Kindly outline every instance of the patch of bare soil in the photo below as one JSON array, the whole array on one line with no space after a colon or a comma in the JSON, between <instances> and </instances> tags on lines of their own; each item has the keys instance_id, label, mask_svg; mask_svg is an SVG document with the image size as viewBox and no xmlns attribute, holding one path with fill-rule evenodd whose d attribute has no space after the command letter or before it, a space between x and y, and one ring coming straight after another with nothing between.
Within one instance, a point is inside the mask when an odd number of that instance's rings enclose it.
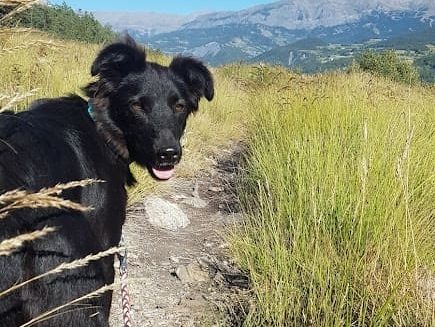
<instances>
[{"instance_id":1,"label":"patch of bare soil","mask_svg":"<svg viewBox=\"0 0 435 327\"><path fill-rule=\"evenodd\" d=\"M248 279L235 267L228 254L228 246L224 238L228 230L234 227L241 219L236 200L232 192L234 180L237 174L238 155L232 152L219 161L211 171L205 172L195 179L176 178L167 183L165 190L153 195L176 206L186 214L191 223L187 227L171 230L151 224L146 209L147 199L128 209L127 219L124 229L125 242L129 249L128 257L129 289L132 306L133 326L239 326L243 321ZM120 291L115 289L112 306L111 327L123 326Z\"/></svg>"}]
</instances>

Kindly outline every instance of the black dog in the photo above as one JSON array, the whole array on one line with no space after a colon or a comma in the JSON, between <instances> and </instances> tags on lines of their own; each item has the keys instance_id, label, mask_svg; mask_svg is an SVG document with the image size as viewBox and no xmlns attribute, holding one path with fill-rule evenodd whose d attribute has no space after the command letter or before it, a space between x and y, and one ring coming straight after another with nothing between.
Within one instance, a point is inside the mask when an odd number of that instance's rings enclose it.
<instances>
[{"instance_id":1,"label":"black dog","mask_svg":"<svg viewBox=\"0 0 435 327\"><path fill-rule=\"evenodd\" d=\"M92 66L91 73L99 79L85 87L89 102L76 95L55 99L39 100L27 111L18 114L8 113L0 115L0 193L18 188L34 191L60 183L92 178L107 181L83 188L64 191L63 197L95 209L85 214L57 209L31 210L19 210L0 222L0 241L48 226L54 226L59 230L41 240L30 242L13 255L0 257L0 292L18 283L45 272L64 262L68 262L115 246L120 242L121 229L125 219L126 195L125 185L135 182L128 165L134 161L147 168L156 179L169 179L181 157L180 140L189 114L197 110L200 97L212 100L214 92L212 76L203 64L191 58L177 56L168 67L145 61L145 53L129 36L122 41L109 45L100 52ZM0 326L18 326L46 311L77 298L114 281L113 256L88 266L47 277L0 298ZM100 298L91 299L65 310L37 326L107 326L112 294L107 293Z\"/></svg>"}]
</instances>

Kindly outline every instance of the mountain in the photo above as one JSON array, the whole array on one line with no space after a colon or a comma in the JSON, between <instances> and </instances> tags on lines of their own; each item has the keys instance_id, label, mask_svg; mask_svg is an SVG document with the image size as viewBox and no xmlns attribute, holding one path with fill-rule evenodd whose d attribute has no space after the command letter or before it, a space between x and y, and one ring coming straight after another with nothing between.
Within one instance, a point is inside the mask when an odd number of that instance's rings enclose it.
<instances>
[{"instance_id":1,"label":"mountain","mask_svg":"<svg viewBox=\"0 0 435 327\"><path fill-rule=\"evenodd\" d=\"M400 50L409 50L418 52L427 50L427 45L435 45L435 23L432 27L428 27L424 29L403 34L397 37L394 37L376 44L376 48L392 48Z\"/></svg>"},{"instance_id":2,"label":"mountain","mask_svg":"<svg viewBox=\"0 0 435 327\"><path fill-rule=\"evenodd\" d=\"M106 16L104 22L112 24L116 30L126 29L141 41L152 47L171 54L180 53L194 55L213 65L217 65L233 61L244 60L249 61L270 51L285 52L283 47L290 45L299 40L316 38L326 43L339 43L343 44L362 43L372 39L378 39L382 41L401 36L407 33L424 30L435 24L435 0L429 0L288 0L279 1L234 12L218 12L188 16L176 16L155 14L147 18L143 17L126 16L122 19L112 20ZM102 15L95 13L98 20Z\"/></svg>"},{"instance_id":3,"label":"mountain","mask_svg":"<svg viewBox=\"0 0 435 327\"><path fill-rule=\"evenodd\" d=\"M172 54L179 53L190 54L203 59L212 64L218 64L250 58L258 55L274 47L284 45L291 41L300 39L305 36L298 31L293 31L280 27L272 27L259 24L252 25L236 24L229 24L203 29L198 29L184 28L173 32L160 34L149 37L141 40L152 47L157 48ZM225 56L226 60L222 60Z\"/></svg>"},{"instance_id":4,"label":"mountain","mask_svg":"<svg viewBox=\"0 0 435 327\"><path fill-rule=\"evenodd\" d=\"M231 24L260 24L268 26L280 26L291 30L300 29L313 29L320 26L329 27L355 22L372 11L394 12L395 11L425 11L426 17L435 16L435 1L431 0L319 0L315 1L309 0L286 0L263 5L259 5L248 9L235 12L228 12L212 13L200 16L185 25L184 28L207 28Z\"/></svg>"},{"instance_id":5,"label":"mountain","mask_svg":"<svg viewBox=\"0 0 435 327\"><path fill-rule=\"evenodd\" d=\"M120 12L98 11L93 13L94 17L104 25L110 25L115 31L128 31L139 37L149 37L156 34L174 31L180 28L185 24L195 19L199 14L185 15L163 14L148 12Z\"/></svg>"},{"instance_id":6,"label":"mountain","mask_svg":"<svg viewBox=\"0 0 435 327\"><path fill-rule=\"evenodd\" d=\"M280 64L286 66L293 66L297 62L297 58L296 53L303 51L310 51L315 50L321 47L327 46L327 43L317 38L309 38L297 41L289 45L278 47L271 50L265 52L258 56L250 60L253 62L268 62L276 64Z\"/></svg>"}]
</instances>

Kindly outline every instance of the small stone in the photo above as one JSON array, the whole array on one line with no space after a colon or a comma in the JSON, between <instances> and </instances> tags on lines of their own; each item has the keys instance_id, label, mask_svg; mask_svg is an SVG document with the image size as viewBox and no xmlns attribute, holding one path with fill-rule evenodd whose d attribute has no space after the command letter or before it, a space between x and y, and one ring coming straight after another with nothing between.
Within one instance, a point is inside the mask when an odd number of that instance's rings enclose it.
<instances>
[{"instance_id":1,"label":"small stone","mask_svg":"<svg viewBox=\"0 0 435 327\"><path fill-rule=\"evenodd\" d=\"M218 192L223 192L224 190L224 188L222 187L210 187L209 190L213 192L220 193Z\"/></svg>"},{"instance_id":2,"label":"small stone","mask_svg":"<svg viewBox=\"0 0 435 327\"><path fill-rule=\"evenodd\" d=\"M188 198L188 196L181 194L174 194L176 195L171 195L171 198L175 200L176 201L177 201Z\"/></svg>"},{"instance_id":3,"label":"small stone","mask_svg":"<svg viewBox=\"0 0 435 327\"><path fill-rule=\"evenodd\" d=\"M170 261L177 264L180 263L180 259L176 257L172 256L169 258Z\"/></svg>"},{"instance_id":4,"label":"small stone","mask_svg":"<svg viewBox=\"0 0 435 327\"><path fill-rule=\"evenodd\" d=\"M191 263L187 266L183 265L179 266L176 270L175 273L182 283L185 284L190 283L205 282L209 280L209 274L201 269L201 268L198 263Z\"/></svg>"},{"instance_id":5,"label":"small stone","mask_svg":"<svg viewBox=\"0 0 435 327\"><path fill-rule=\"evenodd\" d=\"M145 200L145 209L150 223L154 226L168 230L175 231L181 228L187 227L191 223L187 216L177 205L157 197L150 197Z\"/></svg>"}]
</instances>

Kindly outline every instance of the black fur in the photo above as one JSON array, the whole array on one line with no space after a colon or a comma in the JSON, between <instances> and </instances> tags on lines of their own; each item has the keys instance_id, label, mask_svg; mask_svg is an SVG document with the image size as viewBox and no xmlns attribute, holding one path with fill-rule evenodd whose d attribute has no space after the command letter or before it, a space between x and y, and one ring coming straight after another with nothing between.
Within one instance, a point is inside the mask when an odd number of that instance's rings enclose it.
<instances>
[{"instance_id":1,"label":"black fur","mask_svg":"<svg viewBox=\"0 0 435 327\"><path fill-rule=\"evenodd\" d=\"M88 113L88 102L76 95L62 98L38 100L25 112L0 114L0 193L19 188L34 191L60 183L91 178L107 181L86 187L64 191L63 197L95 208L86 214L55 209L33 210L23 209L0 221L0 241L48 226L57 227L57 232L41 240L29 242L17 252L9 256L0 256L0 292L20 282L49 270L60 264L118 245L125 217L126 195L125 184L133 183L134 179L129 170L129 164L135 161L152 172L173 168L181 159L181 147L179 141L185 128L187 116L198 108L198 102L201 97L211 100L213 96L213 82L211 74L203 64L191 58L178 57L167 67L145 61L145 53L129 36L106 47L100 52L92 66L91 72L98 79L84 88L93 107L92 118ZM40 280L0 298L0 326L16 327L48 310L114 282L113 256L82 268L69 271ZM66 309L61 314L37 325L39 326L107 326L111 300L111 292Z\"/></svg>"}]
</instances>

